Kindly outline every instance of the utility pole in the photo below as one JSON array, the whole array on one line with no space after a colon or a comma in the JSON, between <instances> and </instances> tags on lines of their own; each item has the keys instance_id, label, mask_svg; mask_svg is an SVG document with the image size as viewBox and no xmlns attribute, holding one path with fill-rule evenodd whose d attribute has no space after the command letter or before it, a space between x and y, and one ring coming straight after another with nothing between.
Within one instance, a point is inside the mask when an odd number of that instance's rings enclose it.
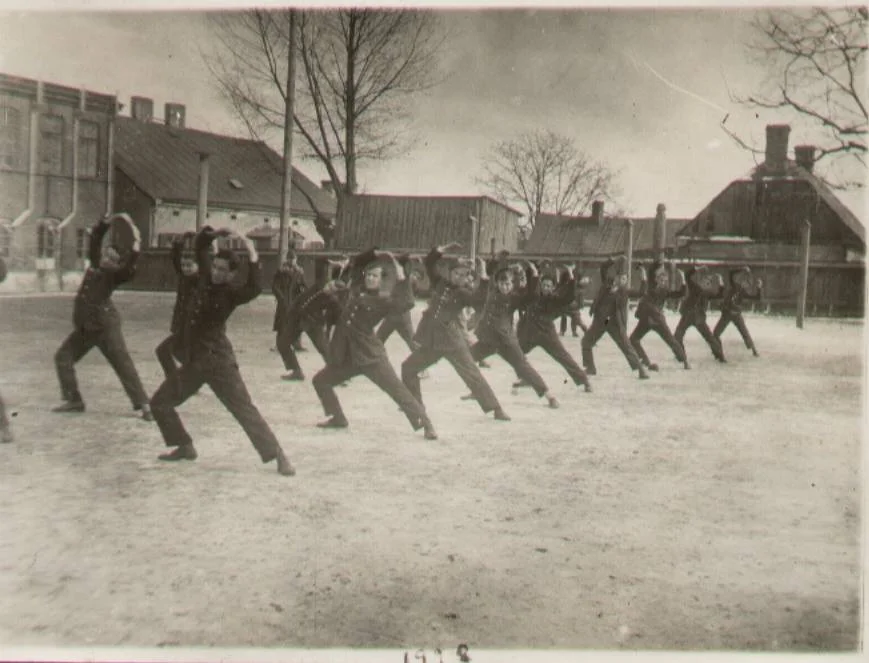
<instances>
[{"instance_id":1,"label":"utility pole","mask_svg":"<svg viewBox=\"0 0 869 663\"><path fill-rule=\"evenodd\" d=\"M288 249L288 233L291 204L292 178L292 153L294 113L295 79L296 22L294 9L288 9L288 16L289 26L287 64L288 69L287 76L283 154L283 174L280 221L279 249L279 266L286 260Z\"/></svg>"}]
</instances>

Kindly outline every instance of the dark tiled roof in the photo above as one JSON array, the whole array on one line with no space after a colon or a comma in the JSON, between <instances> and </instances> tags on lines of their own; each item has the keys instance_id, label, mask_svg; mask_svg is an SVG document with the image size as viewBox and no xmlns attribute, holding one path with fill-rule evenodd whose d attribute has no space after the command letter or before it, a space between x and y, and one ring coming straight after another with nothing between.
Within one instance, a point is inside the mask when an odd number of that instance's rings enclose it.
<instances>
[{"instance_id":1,"label":"dark tiled roof","mask_svg":"<svg viewBox=\"0 0 869 663\"><path fill-rule=\"evenodd\" d=\"M115 143L116 165L140 188L152 198L175 202L196 203L198 198L199 152L209 153L209 204L231 208L281 209L282 158L262 142L224 136L186 128L178 129L157 123L147 123L120 116L117 120ZM335 201L294 167L291 200L291 214L298 215L335 217ZM231 178L243 184L238 189L230 183Z\"/></svg>"},{"instance_id":2,"label":"dark tiled roof","mask_svg":"<svg viewBox=\"0 0 869 663\"><path fill-rule=\"evenodd\" d=\"M530 254L568 254L588 256L606 256L622 254L625 250L627 237L626 219L605 218L600 226L590 217L577 217L548 214L539 214L536 220L535 226L523 251ZM633 248L634 252L653 250L654 218L630 218L634 228ZM672 219L667 219L666 230L666 248L676 247L676 233L688 223L687 219Z\"/></svg>"}]
</instances>

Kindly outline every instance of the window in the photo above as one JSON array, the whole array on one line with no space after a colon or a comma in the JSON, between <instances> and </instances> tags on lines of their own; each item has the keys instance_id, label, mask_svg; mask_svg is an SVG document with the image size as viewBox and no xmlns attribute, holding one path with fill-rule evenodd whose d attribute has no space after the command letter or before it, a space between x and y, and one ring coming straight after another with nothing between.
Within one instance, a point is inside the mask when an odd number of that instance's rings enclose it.
<instances>
[{"instance_id":1,"label":"window","mask_svg":"<svg viewBox=\"0 0 869 663\"><path fill-rule=\"evenodd\" d=\"M82 177L97 177L99 173L99 126L96 122L82 120L80 123L79 132L79 175Z\"/></svg>"},{"instance_id":2,"label":"window","mask_svg":"<svg viewBox=\"0 0 869 663\"><path fill-rule=\"evenodd\" d=\"M53 225L49 222L41 222L37 227L37 258L53 258L55 254L55 246L56 234Z\"/></svg>"},{"instance_id":3,"label":"window","mask_svg":"<svg viewBox=\"0 0 869 663\"><path fill-rule=\"evenodd\" d=\"M56 175L61 174L63 170L63 156L64 122L63 117L52 115L42 115L41 120L41 132L40 147L42 170L43 174Z\"/></svg>"},{"instance_id":4,"label":"window","mask_svg":"<svg viewBox=\"0 0 869 663\"><path fill-rule=\"evenodd\" d=\"M88 255L89 234L86 228L80 228L76 230L76 254L79 259L85 259Z\"/></svg>"},{"instance_id":5,"label":"window","mask_svg":"<svg viewBox=\"0 0 869 663\"><path fill-rule=\"evenodd\" d=\"M21 139L20 114L16 109L4 106L0 108L0 167L5 166L11 168L15 168L19 166L20 161Z\"/></svg>"}]
</instances>

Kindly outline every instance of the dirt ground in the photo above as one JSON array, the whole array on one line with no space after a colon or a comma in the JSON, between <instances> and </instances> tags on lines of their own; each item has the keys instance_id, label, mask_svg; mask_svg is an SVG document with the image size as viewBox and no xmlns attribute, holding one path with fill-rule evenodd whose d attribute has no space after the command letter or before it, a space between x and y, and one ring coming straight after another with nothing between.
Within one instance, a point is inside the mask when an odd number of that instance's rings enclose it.
<instances>
[{"instance_id":1,"label":"dirt ground","mask_svg":"<svg viewBox=\"0 0 869 663\"><path fill-rule=\"evenodd\" d=\"M0 389L14 412L15 444L0 446L0 642L9 645L295 647L444 648L568 649L853 651L861 645L861 538L862 323L810 319L802 332L791 319L747 318L763 357L754 360L731 327L724 338L730 364L718 366L693 330L685 340L694 369L684 372L656 337L645 346L663 368L646 383L635 379L609 339L601 340L593 394L574 388L551 360L537 351L530 358L560 397L563 408L552 412L531 392L509 393L513 375L499 359L485 372L514 421L496 422L459 398L465 388L446 363L432 368L422 392L441 439L431 443L412 431L390 400L361 377L339 392L351 422L349 431L325 432L313 426L323 416L310 383L285 383L270 331L274 300L266 295L236 314L229 328L249 390L299 471L289 480L261 463L241 430L207 388L180 410L201 455L196 463L166 464L155 460L163 448L156 426L137 419L103 357L95 350L79 364L78 374L89 411L83 415L50 414L59 397L52 356L70 327L71 297L0 298ZM161 372L152 351L168 330L172 294L117 293L129 347L148 391L158 387ZM322 365L312 348L300 357L309 377ZM387 345L397 368L407 350L396 335ZM579 356L579 339L566 338L567 348Z\"/></svg>"}]
</instances>

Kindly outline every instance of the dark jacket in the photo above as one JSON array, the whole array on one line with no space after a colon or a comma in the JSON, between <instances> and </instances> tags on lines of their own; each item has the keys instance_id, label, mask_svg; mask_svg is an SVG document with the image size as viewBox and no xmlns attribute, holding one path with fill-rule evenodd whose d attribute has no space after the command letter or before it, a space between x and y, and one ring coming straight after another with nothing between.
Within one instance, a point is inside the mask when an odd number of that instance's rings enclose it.
<instances>
[{"instance_id":1,"label":"dark jacket","mask_svg":"<svg viewBox=\"0 0 869 663\"><path fill-rule=\"evenodd\" d=\"M132 250L116 271L106 271L100 268L102 240L109 229L110 224L100 221L93 227L90 240L89 251L90 265L84 275L74 303L73 322L75 327L91 331L98 331L112 324L120 324L120 317L111 300L111 296L115 289L123 283L129 281L134 275L139 253Z\"/></svg>"},{"instance_id":2,"label":"dark jacket","mask_svg":"<svg viewBox=\"0 0 869 663\"><path fill-rule=\"evenodd\" d=\"M660 320L665 319L663 309L667 301L671 299L680 299L685 295L686 289L684 283L678 290L672 290L668 287L660 287L656 284L652 284L646 283L644 288L645 292L641 297L636 308L635 317L639 320Z\"/></svg>"},{"instance_id":3,"label":"dark jacket","mask_svg":"<svg viewBox=\"0 0 869 663\"><path fill-rule=\"evenodd\" d=\"M183 274L181 267L181 259L183 251L183 240L176 240L172 246L171 252L172 264L178 280L176 292L176 298L170 328L172 334L181 333L185 324L183 319L191 305L199 282L198 274L188 276Z\"/></svg>"},{"instance_id":4,"label":"dark jacket","mask_svg":"<svg viewBox=\"0 0 869 663\"><path fill-rule=\"evenodd\" d=\"M517 330L519 337L550 336L556 333L554 320L566 312L576 297L577 283L575 279L560 280L559 285L552 295L545 296L538 292L529 299L525 311L525 315L520 320ZM529 277L528 286L532 293L539 282L538 277Z\"/></svg>"},{"instance_id":5,"label":"dark jacket","mask_svg":"<svg viewBox=\"0 0 869 663\"><path fill-rule=\"evenodd\" d=\"M488 284L488 292L482 314L475 330L475 334L479 340L497 344L503 342L516 340L516 333L513 322L514 312L529 303L533 297L536 286L536 278L534 284L529 283L526 288L520 291L515 290L505 295L498 289L494 279Z\"/></svg>"},{"instance_id":6,"label":"dark jacket","mask_svg":"<svg viewBox=\"0 0 869 663\"><path fill-rule=\"evenodd\" d=\"M731 313L742 313L742 301L757 301L761 299L762 295L762 291L759 287L754 294L750 293L746 286L736 281L736 276L743 270L731 270L729 274L729 287L720 306L722 312Z\"/></svg>"},{"instance_id":7,"label":"dark jacket","mask_svg":"<svg viewBox=\"0 0 869 663\"><path fill-rule=\"evenodd\" d=\"M686 287L687 293L680 307L680 313L684 316L693 316L705 318L707 312L709 307L709 301L713 299L719 299L723 296L724 290L724 286L717 287L714 292L708 292L694 280L693 276L698 272L694 267L687 269L685 276Z\"/></svg>"},{"instance_id":8,"label":"dark jacket","mask_svg":"<svg viewBox=\"0 0 869 663\"><path fill-rule=\"evenodd\" d=\"M240 286L232 284L215 284L211 282L211 257L208 249L215 235L207 228L198 234L196 238L196 253L199 270L197 288L185 321L181 342L183 361L204 362L214 361L236 363L233 347L226 335L226 322L236 308L255 299L262 292L260 262L249 262L246 282Z\"/></svg>"},{"instance_id":9,"label":"dark jacket","mask_svg":"<svg viewBox=\"0 0 869 663\"><path fill-rule=\"evenodd\" d=\"M439 351L446 351L458 347L467 346L467 342L460 319L461 312L466 307L477 307L483 300L485 290L453 286L448 280L441 277L437 270L437 264L443 255L433 248L426 257L424 263L428 278L431 284L428 305L419 322L414 340L422 346Z\"/></svg>"}]
</instances>

